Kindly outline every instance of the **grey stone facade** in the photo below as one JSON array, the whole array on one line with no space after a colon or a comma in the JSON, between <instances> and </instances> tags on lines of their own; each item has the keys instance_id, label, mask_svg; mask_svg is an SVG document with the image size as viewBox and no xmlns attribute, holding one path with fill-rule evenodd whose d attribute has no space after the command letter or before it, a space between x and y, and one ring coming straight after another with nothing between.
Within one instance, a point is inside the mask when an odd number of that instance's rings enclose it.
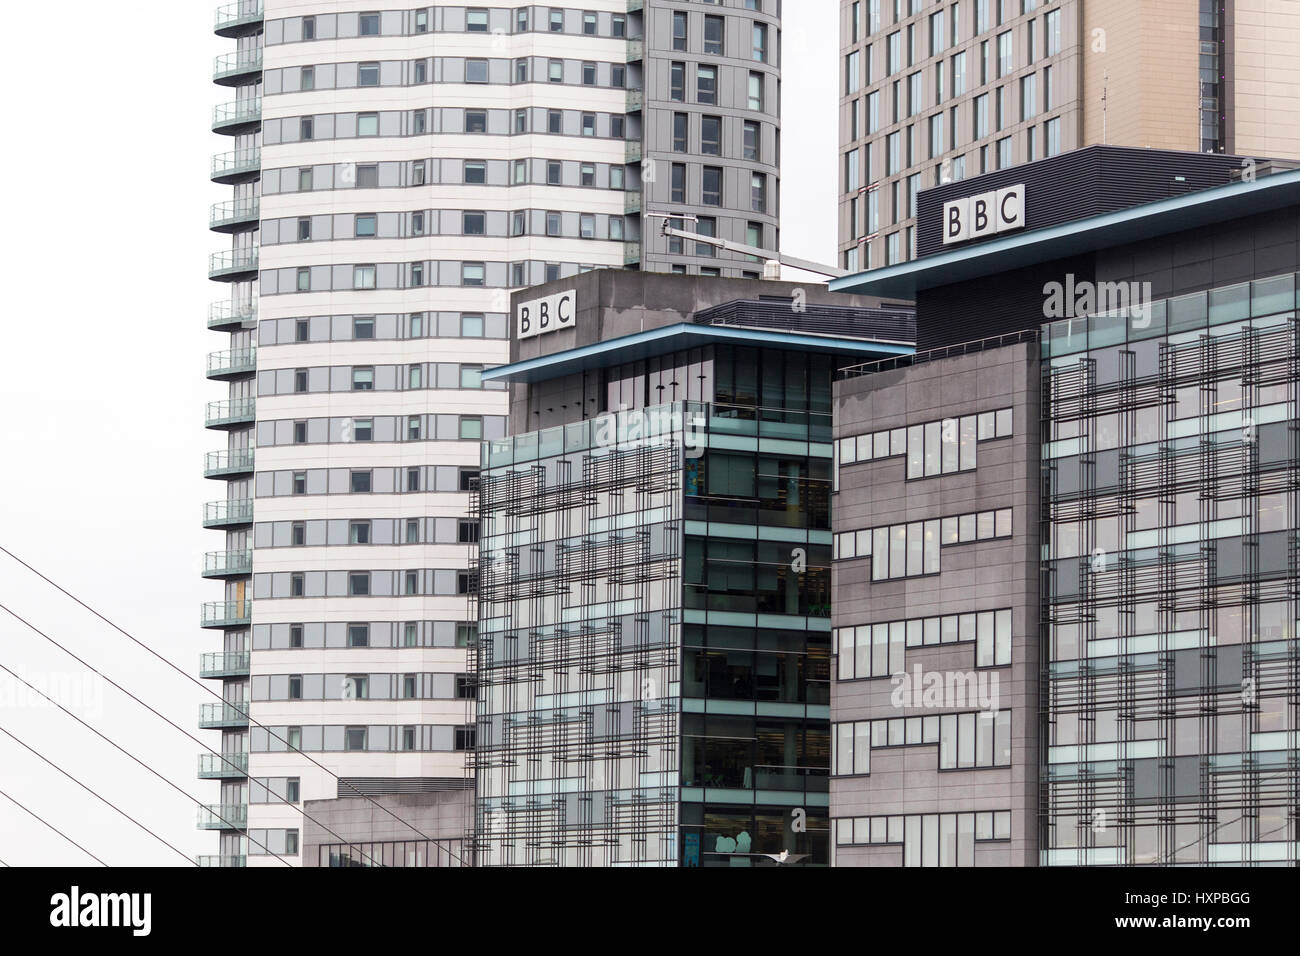
<instances>
[{"instance_id":1,"label":"grey stone facade","mask_svg":"<svg viewBox=\"0 0 1300 956\"><path fill-rule=\"evenodd\" d=\"M838 542L848 532L1010 508L1011 537L940 546L938 573L873 581L873 556L839 557L834 566L833 626L836 640L832 671L832 737L841 748L840 724L972 711L972 706L894 706L899 656L907 673L972 674L996 692L998 709L1011 712L1009 766L940 770L940 744L932 739L936 722L885 726L886 747L871 746L869 773L832 773L830 793L835 865L899 865L912 856L895 838L940 824L876 823L878 841L862 819L913 815L1011 813L997 822L999 839L967 839L960 852L961 865L1033 865L1037 859L1039 589L1038 585L1039 481L1037 467L1039 420L1039 363L1035 341L841 379L835 389L838 486L831 513ZM959 429L960 418L1011 409L1010 434L974 442L975 468L908 480L908 455L844 463L846 438L942 421ZM846 633L867 625L959 615L975 620L993 609L1011 610L1010 664L977 669L977 646L964 642L930 642L940 626L913 625L903 653L890 655L888 673L862 679L843 657L852 644ZM961 829L955 828L933 860L912 848L917 860L950 863ZM901 746L887 735L904 726ZM956 636L968 637L964 621Z\"/></svg>"}]
</instances>

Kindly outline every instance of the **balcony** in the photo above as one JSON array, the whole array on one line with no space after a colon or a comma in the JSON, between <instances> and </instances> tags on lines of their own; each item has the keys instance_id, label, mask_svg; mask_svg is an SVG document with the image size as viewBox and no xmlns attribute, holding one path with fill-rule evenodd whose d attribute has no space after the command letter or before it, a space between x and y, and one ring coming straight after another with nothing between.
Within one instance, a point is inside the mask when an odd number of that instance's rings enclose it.
<instances>
[{"instance_id":1,"label":"balcony","mask_svg":"<svg viewBox=\"0 0 1300 956\"><path fill-rule=\"evenodd\" d=\"M198 779L235 779L247 776L248 766L248 754L243 752L231 752L233 753L214 754L208 753L199 755Z\"/></svg>"},{"instance_id":2,"label":"balcony","mask_svg":"<svg viewBox=\"0 0 1300 956\"><path fill-rule=\"evenodd\" d=\"M204 508L203 527L208 528L230 528L252 524L253 514L253 499L226 499L207 503Z\"/></svg>"},{"instance_id":3,"label":"balcony","mask_svg":"<svg viewBox=\"0 0 1300 956\"><path fill-rule=\"evenodd\" d=\"M249 598L242 601L231 601L209 602L202 605L201 614L201 626L205 628L223 628L249 625L251 621L251 612L252 602Z\"/></svg>"},{"instance_id":4,"label":"balcony","mask_svg":"<svg viewBox=\"0 0 1300 956\"><path fill-rule=\"evenodd\" d=\"M246 728L249 723L247 715L247 702L239 702L238 708L230 703L218 702L202 704L199 722L200 729L235 729Z\"/></svg>"},{"instance_id":5,"label":"balcony","mask_svg":"<svg viewBox=\"0 0 1300 956\"><path fill-rule=\"evenodd\" d=\"M644 59L644 40L640 39L629 39L627 42L627 63L636 62Z\"/></svg>"},{"instance_id":6,"label":"balcony","mask_svg":"<svg viewBox=\"0 0 1300 956\"><path fill-rule=\"evenodd\" d=\"M218 252L211 255L209 266L209 278L218 281L238 281L242 279L251 279L255 277L258 269L259 256L257 247Z\"/></svg>"},{"instance_id":7,"label":"balcony","mask_svg":"<svg viewBox=\"0 0 1300 956\"><path fill-rule=\"evenodd\" d=\"M212 121L212 128L214 132L230 135L236 135L240 133L251 132L261 124L262 108L261 98L232 101L218 105L213 108Z\"/></svg>"},{"instance_id":8,"label":"balcony","mask_svg":"<svg viewBox=\"0 0 1300 956\"><path fill-rule=\"evenodd\" d=\"M195 859L198 866L204 868L243 868L247 866L245 855L197 855Z\"/></svg>"},{"instance_id":9,"label":"balcony","mask_svg":"<svg viewBox=\"0 0 1300 956\"><path fill-rule=\"evenodd\" d=\"M206 377L217 380L223 380L251 374L256 371L256 349L252 347L218 351L208 354Z\"/></svg>"},{"instance_id":10,"label":"balcony","mask_svg":"<svg viewBox=\"0 0 1300 956\"><path fill-rule=\"evenodd\" d=\"M626 111L630 113L642 110L644 103L644 93L642 89L628 89L626 97Z\"/></svg>"},{"instance_id":11,"label":"balcony","mask_svg":"<svg viewBox=\"0 0 1300 956\"><path fill-rule=\"evenodd\" d=\"M226 429L245 424L251 424L255 419L256 400L252 398L233 399L208 403L205 418L207 428Z\"/></svg>"},{"instance_id":12,"label":"balcony","mask_svg":"<svg viewBox=\"0 0 1300 956\"><path fill-rule=\"evenodd\" d=\"M625 149L625 158L627 163L637 163L642 161L643 149L641 141L637 140L635 141L627 141Z\"/></svg>"},{"instance_id":13,"label":"balcony","mask_svg":"<svg viewBox=\"0 0 1300 956\"><path fill-rule=\"evenodd\" d=\"M228 301L221 301L210 304L207 324L209 329L217 331L231 331L243 328L252 328L256 324L258 312L255 305L247 303L235 303Z\"/></svg>"},{"instance_id":14,"label":"balcony","mask_svg":"<svg viewBox=\"0 0 1300 956\"><path fill-rule=\"evenodd\" d=\"M630 190L625 193L624 208L625 214L636 214L642 212L642 206L643 196L641 191Z\"/></svg>"},{"instance_id":15,"label":"balcony","mask_svg":"<svg viewBox=\"0 0 1300 956\"><path fill-rule=\"evenodd\" d=\"M258 225L260 206L258 198L247 198L218 203L213 205L210 212L210 230L221 233L231 233Z\"/></svg>"},{"instance_id":16,"label":"balcony","mask_svg":"<svg viewBox=\"0 0 1300 956\"><path fill-rule=\"evenodd\" d=\"M250 575L252 568L252 553L250 549L209 552L205 554L204 568L201 575L208 578L226 578Z\"/></svg>"},{"instance_id":17,"label":"balcony","mask_svg":"<svg viewBox=\"0 0 1300 956\"><path fill-rule=\"evenodd\" d=\"M624 262L626 266L640 262L642 249L640 242L629 242L624 244Z\"/></svg>"},{"instance_id":18,"label":"balcony","mask_svg":"<svg viewBox=\"0 0 1300 956\"><path fill-rule=\"evenodd\" d=\"M252 475L254 468L254 449L249 448L209 452L205 457L204 478L226 478Z\"/></svg>"},{"instance_id":19,"label":"balcony","mask_svg":"<svg viewBox=\"0 0 1300 956\"><path fill-rule=\"evenodd\" d=\"M217 8L214 20L214 31L217 35L225 37L236 37L253 31L263 20L263 0L237 0Z\"/></svg>"},{"instance_id":20,"label":"balcony","mask_svg":"<svg viewBox=\"0 0 1300 956\"><path fill-rule=\"evenodd\" d=\"M218 679L248 676L250 668L250 651L221 651L201 654L200 677L207 679Z\"/></svg>"},{"instance_id":21,"label":"balcony","mask_svg":"<svg viewBox=\"0 0 1300 956\"><path fill-rule=\"evenodd\" d=\"M220 804L199 806L197 827L201 829L232 830L241 830L247 828L247 806L243 804Z\"/></svg>"},{"instance_id":22,"label":"balcony","mask_svg":"<svg viewBox=\"0 0 1300 956\"><path fill-rule=\"evenodd\" d=\"M260 148L255 147L224 152L213 156L210 177L212 181L223 184L232 184L260 173L261 165Z\"/></svg>"},{"instance_id":23,"label":"balcony","mask_svg":"<svg viewBox=\"0 0 1300 956\"><path fill-rule=\"evenodd\" d=\"M263 50L259 47L254 49L247 49L221 55L214 59L213 81L219 85L232 86L255 79L256 75L261 73L263 64Z\"/></svg>"}]
</instances>

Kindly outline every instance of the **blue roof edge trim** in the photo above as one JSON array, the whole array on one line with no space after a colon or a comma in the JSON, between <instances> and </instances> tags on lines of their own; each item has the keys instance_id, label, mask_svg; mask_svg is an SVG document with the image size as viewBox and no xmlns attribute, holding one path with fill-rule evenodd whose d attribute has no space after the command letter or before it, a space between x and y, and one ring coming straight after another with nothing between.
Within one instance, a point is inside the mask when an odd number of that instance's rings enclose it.
<instances>
[{"instance_id":1,"label":"blue roof edge trim","mask_svg":"<svg viewBox=\"0 0 1300 956\"><path fill-rule=\"evenodd\" d=\"M678 323L600 342L485 370L481 378L488 381L531 381L542 377L538 373L549 371L555 375L566 374L566 366L576 370L583 367L591 367L600 359L608 359L623 351L648 347L677 337L722 340L739 340L752 344L770 344L810 350L826 350L885 356L914 354L915 346L896 342L861 339L687 323Z\"/></svg>"},{"instance_id":2,"label":"blue roof edge trim","mask_svg":"<svg viewBox=\"0 0 1300 956\"><path fill-rule=\"evenodd\" d=\"M1294 190L1300 203L1300 169L1264 176L1252 182L1234 182L1083 219L1016 234L829 281L830 291L868 295L912 298L916 291L979 277L1129 242L1256 214L1286 205L1269 196L1276 191ZM1014 256L1040 248L1043 254ZM1105 239L1108 232L1117 233L1113 241ZM1006 259L1005 266L993 260L1000 258Z\"/></svg>"}]
</instances>

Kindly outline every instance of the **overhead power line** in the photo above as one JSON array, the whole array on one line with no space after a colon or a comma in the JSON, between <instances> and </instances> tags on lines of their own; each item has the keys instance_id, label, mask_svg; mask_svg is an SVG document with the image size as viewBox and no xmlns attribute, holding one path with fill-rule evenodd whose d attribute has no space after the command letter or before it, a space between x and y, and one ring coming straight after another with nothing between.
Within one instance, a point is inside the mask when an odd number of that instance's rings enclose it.
<instances>
[{"instance_id":1,"label":"overhead power line","mask_svg":"<svg viewBox=\"0 0 1300 956\"><path fill-rule=\"evenodd\" d=\"M0 794L16 806L51 830L103 866L109 866L105 862L66 834L31 810L1 789ZM6 867L10 866L5 862Z\"/></svg>"},{"instance_id":2,"label":"overhead power line","mask_svg":"<svg viewBox=\"0 0 1300 956\"><path fill-rule=\"evenodd\" d=\"M56 763L20 739L4 727L0 727L0 732L7 736L51 767L59 772L138 827L182 857L189 865L198 866L196 861L155 832L89 786L70 774Z\"/></svg>"},{"instance_id":3,"label":"overhead power line","mask_svg":"<svg viewBox=\"0 0 1300 956\"><path fill-rule=\"evenodd\" d=\"M451 858L465 866L464 859L452 851L447 840L435 839L367 794L363 793L332 770L304 751L291 747L287 741L273 730L252 718L248 712L237 704L226 700L208 686L142 640L136 637L77 596L0 544L0 551L158 660L206 693L232 709L250 723L287 747L289 752L297 754L385 814L429 842L441 846ZM20 617L1 603L0 608L25 624L48 641L61 649L75 660L125 693L129 693L83 659Z\"/></svg>"}]
</instances>

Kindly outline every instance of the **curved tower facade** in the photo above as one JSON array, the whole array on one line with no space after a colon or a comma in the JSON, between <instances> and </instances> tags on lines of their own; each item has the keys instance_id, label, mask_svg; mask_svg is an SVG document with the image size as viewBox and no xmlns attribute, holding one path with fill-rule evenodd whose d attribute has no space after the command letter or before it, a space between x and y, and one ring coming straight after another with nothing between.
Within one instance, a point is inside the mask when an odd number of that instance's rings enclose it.
<instances>
[{"instance_id":1,"label":"curved tower facade","mask_svg":"<svg viewBox=\"0 0 1300 956\"><path fill-rule=\"evenodd\" d=\"M209 409L209 426L226 429L229 448L210 457L207 474L227 480L227 498L208 507L204 523L227 531L224 550L208 557L208 573L225 579L225 600L205 608L204 624L224 633L222 655L204 662L205 674L223 680L228 699L247 702L252 726L237 713L211 714L232 757L206 759L204 776L223 776L220 813L201 822L222 830L222 861L252 865L301 860L302 801L469 788L475 689L466 655L476 636L473 557L479 536L470 498L477 485L481 443L507 434L507 391L480 373L510 360L510 291L604 267L756 277L762 264L708 247L671 247L649 212L698 222L697 230L772 248L777 240L780 21L775 0L718 3L589 1L581 7L439 4L389 8L323 0L247 0L219 12L217 30L239 46L218 62L217 82L234 86L236 104L218 108L217 132L232 134L234 150L217 159L213 178L232 183L233 201L213 212L213 228L232 234L231 250L214 257L213 275L230 286L211 323L232 338L210 361L209 375L231 382L227 403ZM425 859L407 846L392 859ZM415 832L385 842L419 842Z\"/></svg>"}]
</instances>

